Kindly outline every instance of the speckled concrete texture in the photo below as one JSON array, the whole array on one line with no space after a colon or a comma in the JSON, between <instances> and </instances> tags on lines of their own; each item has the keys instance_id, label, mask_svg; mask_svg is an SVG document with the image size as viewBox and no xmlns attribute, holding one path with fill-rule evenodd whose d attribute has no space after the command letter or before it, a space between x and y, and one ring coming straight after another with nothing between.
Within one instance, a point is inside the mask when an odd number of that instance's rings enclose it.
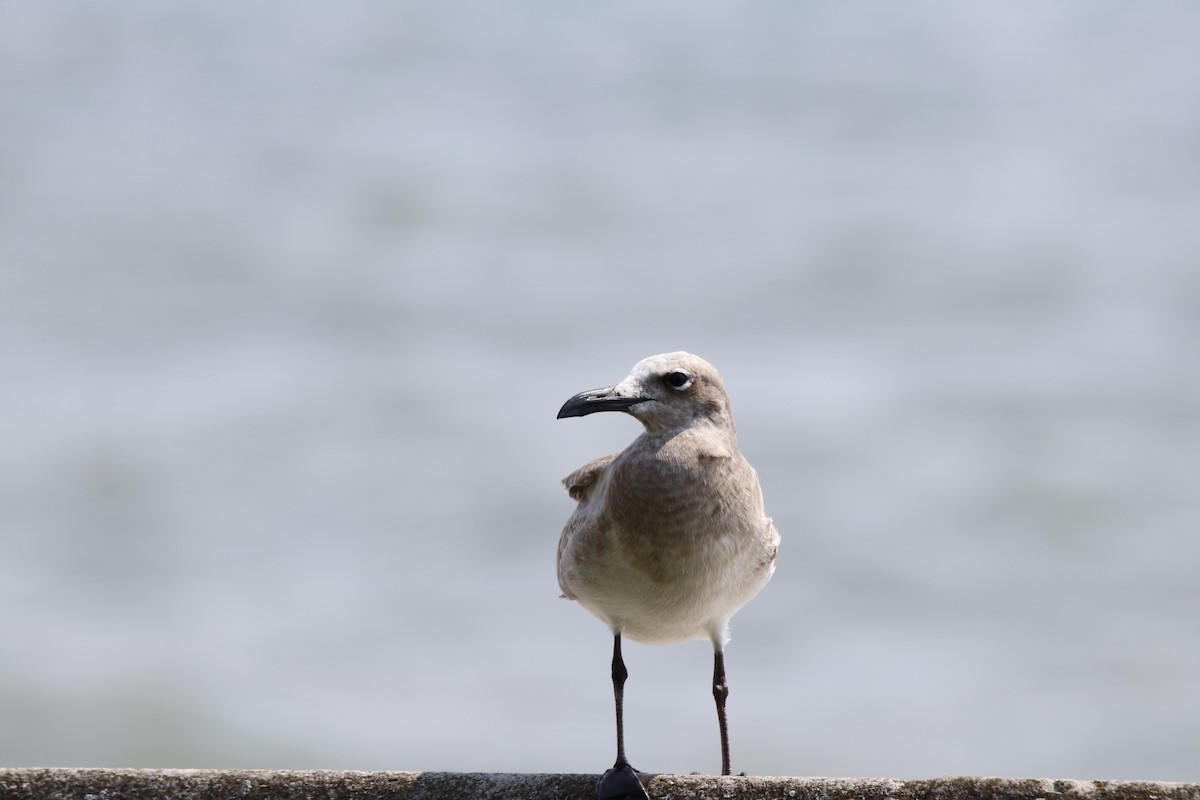
<instances>
[{"instance_id":1,"label":"speckled concrete texture","mask_svg":"<svg viewBox=\"0 0 1200 800\"><path fill-rule=\"evenodd\" d=\"M465 798L490 798L510 800L591 800L598 775L558 774L224 770L38 769L0 769L0 800L223 800L227 798L261 798L265 800L461 800ZM960 777L918 780L763 777L719 777L699 775L650 775L646 783L651 798L679 800L1200 800L1200 783L1177 783Z\"/></svg>"}]
</instances>

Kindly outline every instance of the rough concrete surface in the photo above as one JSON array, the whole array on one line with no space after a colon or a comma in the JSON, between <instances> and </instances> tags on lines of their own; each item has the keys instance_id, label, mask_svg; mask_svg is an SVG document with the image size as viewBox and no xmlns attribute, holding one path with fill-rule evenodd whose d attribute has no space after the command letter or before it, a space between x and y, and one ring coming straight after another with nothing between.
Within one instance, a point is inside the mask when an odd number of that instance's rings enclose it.
<instances>
[{"instance_id":1,"label":"rough concrete surface","mask_svg":"<svg viewBox=\"0 0 1200 800\"><path fill-rule=\"evenodd\" d=\"M0 768L0 800L222 800L226 798L261 798L265 800L362 800L387 798L397 800L445 800L465 798L504 798L514 800L591 800L598 775L562 774L228 770L177 770ZM650 797L677 800L1004 800L1200 800L1200 783L1178 783L961 777L915 780L760 777L720 777L697 775L656 775L647 780Z\"/></svg>"}]
</instances>

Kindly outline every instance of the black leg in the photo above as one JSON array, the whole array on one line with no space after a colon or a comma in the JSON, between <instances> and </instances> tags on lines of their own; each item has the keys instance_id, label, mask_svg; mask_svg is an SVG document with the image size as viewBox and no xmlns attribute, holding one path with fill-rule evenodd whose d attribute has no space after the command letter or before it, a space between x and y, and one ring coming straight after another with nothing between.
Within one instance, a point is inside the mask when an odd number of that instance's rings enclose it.
<instances>
[{"instance_id":1,"label":"black leg","mask_svg":"<svg viewBox=\"0 0 1200 800\"><path fill-rule=\"evenodd\" d=\"M725 706L729 692L725 672L723 652L719 645L715 650L714 660L713 691L717 711L720 735L722 760L722 775L731 775L731 767L729 740Z\"/></svg>"},{"instance_id":2,"label":"black leg","mask_svg":"<svg viewBox=\"0 0 1200 800\"><path fill-rule=\"evenodd\" d=\"M637 771L632 768L625 755L623 727L623 688L628 675L621 653L621 637L618 632L614 637L612 665L612 673L616 718L617 742L617 756L613 767L604 773L597 785L596 793L599 800L614 800L621 797L648 798Z\"/></svg>"},{"instance_id":3,"label":"black leg","mask_svg":"<svg viewBox=\"0 0 1200 800\"><path fill-rule=\"evenodd\" d=\"M616 765L628 765L625 753L623 726L623 692L628 673L623 660L621 649L621 637L619 633L614 635L614 641L611 671L614 695L617 743Z\"/></svg>"}]
</instances>

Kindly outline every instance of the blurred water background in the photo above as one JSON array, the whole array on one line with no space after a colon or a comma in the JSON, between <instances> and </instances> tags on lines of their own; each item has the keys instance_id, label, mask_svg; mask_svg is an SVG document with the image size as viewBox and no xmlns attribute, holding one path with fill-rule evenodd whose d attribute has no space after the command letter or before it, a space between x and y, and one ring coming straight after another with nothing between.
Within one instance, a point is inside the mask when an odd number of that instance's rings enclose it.
<instances>
[{"instance_id":1,"label":"blurred water background","mask_svg":"<svg viewBox=\"0 0 1200 800\"><path fill-rule=\"evenodd\" d=\"M617 381L644 355L685 348L717 364L732 395L743 450L758 469L783 542L775 581L736 618L729 653L734 769L761 774L923 777L954 774L1200 780L1200 6L1190 2L640 3L75 3L0 4L0 765L601 771L613 758L608 634L598 621L557 596L553 552L571 503L557 481L584 461L625 446L639 428L620 414L556 422L558 405L576 391ZM719 762L706 642L663 648L628 646L627 741L635 764L650 771L715 771Z\"/></svg>"}]
</instances>

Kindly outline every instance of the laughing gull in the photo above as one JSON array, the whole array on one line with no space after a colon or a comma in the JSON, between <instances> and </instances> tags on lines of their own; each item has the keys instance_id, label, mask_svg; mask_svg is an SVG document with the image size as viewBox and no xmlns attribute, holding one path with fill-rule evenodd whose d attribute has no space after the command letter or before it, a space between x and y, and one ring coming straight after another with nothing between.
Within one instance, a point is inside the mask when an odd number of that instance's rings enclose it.
<instances>
[{"instance_id":1,"label":"laughing gull","mask_svg":"<svg viewBox=\"0 0 1200 800\"><path fill-rule=\"evenodd\" d=\"M597 787L598 797L646 796L638 775L625 756L623 730L623 689L627 674L621 652L622 637L653 644L709 638L714 648L713 688L720 733L723 776L731 773L725 701L728 694L723 657L731 616L759 592L774 572L779 535L765 511L756 472L739 452L727 394L717 370L705 360L683 351L644 358L623 381L609 387L582 392L568 399L557 415L559 419L604 411L624 411L639 420L646 429L622 452L600 458L576 470L563 481L571 497L579 503L561 534L557 559L558 579L564 597L574 600L609 626L614 636L612 667L617 733L617 756L613 768L605 772Z\"/></svg>"}]
</instances>

